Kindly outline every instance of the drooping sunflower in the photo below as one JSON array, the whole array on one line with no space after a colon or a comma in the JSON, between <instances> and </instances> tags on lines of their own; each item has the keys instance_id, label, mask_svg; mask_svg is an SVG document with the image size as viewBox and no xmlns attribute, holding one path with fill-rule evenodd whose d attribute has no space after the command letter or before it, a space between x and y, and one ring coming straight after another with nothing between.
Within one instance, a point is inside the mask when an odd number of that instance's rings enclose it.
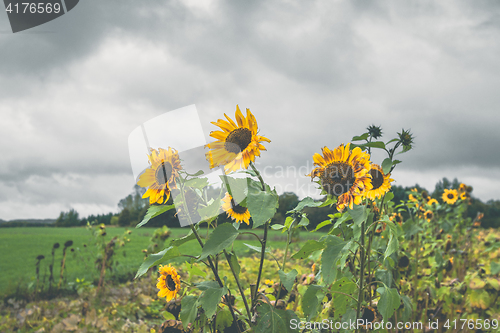
<instances>
[{"instance_id":1,"label":"drooping sunflower","mask_svg":"<svg viewBox=\"0 0 500 333\"><path fill-rule=\"evenodd\" d=\"M390 183L395 180L390 178L390 172L386 176L382 169L379 165L372 163L371 168L369 172L371 176L372 189L368 190L365 195L368 199L375 200L375 198L379 198L389 191L391 187Z\"/></svg>"},{"instance_id":2,"label":"drooping sunflower","mask_svg":"<svg viewBox=\"0 0 500 333\"><path fill-rule=\"evenodd\" d=\"M225 197L221 200L223 200L222 208L231 219L239 223L243 222L249 225L250 213L247 208L240 205L236 205L231 197L227 191Z\"/></svg>"},{"instance_id":3,"label":"drooping sunflower","mask_svg":"<svg viewBox=\"0 0 500 333\"><path fill-rule=\"evenodd\" d=\"M446 203L452 205L450 204L454 204L457 200L458 198L458 194L456 190L452 189L453 190L445 189L444 188L444 192L442 196L442 200Z\"/></svg>"},{"instance_id":4,"label":"drooping sunflower","mask_svg":"<svg viewBox=\"0 0 500 333\"><path fill-rule=\"evenodd\" d=\"M247 109L247 114L245 118L237 105L235 114L236 124L231 118L224 114L227 120L220 119L216 122L210 122L218 127L222 130L212 131L209 135L217 140L205 146L212 150L206 153L206 157L210 164L210 168L212 168L223 165L226 171L236 171L240 169L247 169L250 163L255 161L255 156L260 156L260 150L267 150L260 142L272 142L265 137L257 135L258 129L257 122L254 115Z\"/></svg>"},{"instance_id":5,"label":"drooping sunflower","mask_svg":"<svg viewBox=\"0 0 500 333\"><path fill-rule=\"evenodd\" d=\"M167 302L175 298L181 287L180 282L180 278L175 268L170 266L170 264L167 266L160 265L159 272L160 276L157 280L158 282L156 286L160 290L158 293L158 297L166 297Z\"/></svg>"},{"instance_id":6,"label":"drooping sunflower","mask_svg":"<svg viewBox=\"0 0 500 333\"><path fill-rule=\"evenodd\" d=\"M427 191L426 192L425 190L421 192L421 196L423 200L424 199L427 203L431 198Z\"/></svg>"},{"instance_id":7,"label":"drooping sunflower","mask_svg":"<svg viewBox=\"0 0 500 333\"><path fill-rule=\"evenodd\" d=\"M458 191L461 192L465 192L467 189L467 185L463 183L462 182L459 186Z\"/></svg>"},{"instance_id":8,"label":"drooping sunflower","mask_svg":"<svg viewBox=\"0 0 500 333\"><path fill-rule=\"evenodd\" d=\"M171 190L176 188L176 183L175 178L178 177L178 172L182 169L177 151L174 149L169 147L168 149L159 148L158 150L151 149L151 153L148 157L150 163L150 167L146 169L144 173L140 175L139 180L137 184L142 187L149 187L142 197L145 198L149 197L150 205L155 203L159 204L166 203L169 199Z\"/></svg>"},{"instance_id":9,"label":"drooping sunflower","mask_svg":"<svg viewBox=\"0 0 500 333\"><path fill-rule=\"evenodd\" d=\"M340 212L347 206L352 209L354 204L360 204L366 191L372 189L371 176L369 172L371 167L369 159L370 155L363 152L358 146L350 151L350 142L345 147L343 143L332 151L326 147L322 148L323 157L317 153L313 154L313 159L316 166L309 175L312 181L316 176L320 179L323 190L329 194L338 197L337 204L337 208Z\"/></svg>"}]
</instances>

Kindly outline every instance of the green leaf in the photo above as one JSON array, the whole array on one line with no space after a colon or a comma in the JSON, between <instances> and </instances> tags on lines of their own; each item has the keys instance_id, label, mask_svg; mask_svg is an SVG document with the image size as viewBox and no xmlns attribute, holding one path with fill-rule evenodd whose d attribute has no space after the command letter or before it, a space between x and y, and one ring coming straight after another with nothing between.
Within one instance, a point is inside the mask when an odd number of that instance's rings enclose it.
<instances>
[{"instance_id":1,"label":"green leaf","mask_svg":"<svg viewBox=\"0 0 500 333\"><path fill-rule=\"evenodd\" d=\"M393 278L392 276L392 272L389 270L377 270L375 274L376 279L380 281L388 287L391 287Z\"/></svg>"},{"instance_id":2,"label":"green leaf","mask_svg":"<svg viewBox=\"0 0 500 333\"><path fill-rule=\"evenodd\" d=\"M249 211L253 221L253 228L256 228L262 225L269 220L275 215L278 205L278 198L277 194L273 191L262 191L261 188L256 188L253 186L248 187L248 195L246 201L247 207Z\"/></svg>"},{"instance_id":3,"label":"green leaf","mask_svg":"<svg viewBox=\"0 0 500 333\"><path fill-rule=\"evenodd\" d=\"M491 263L491 274L494 275L499 274L500 272L500 263L492 262Z\"/></svg>"},{"instance_id":4,"label":"green leaf","mask_svg":"<svg viewBox=\"0 0 500 333\"><path fill-rule=\"evenodd\" d=\"M381 166L384 173L384 174L388 174L390 171L392 167L392 163L393 163L391 159L390 158L386 158L382 163L382 165Z\"/></svg>"},{"instance_id":5,"label":"green leaf","mask_svg":"<svg viewBox=\"0 0 500 333\"><path fill-rule=\"evenodd\" d=\"M309 225L310 222L308 218L304 216L303 216L300 221L298 225L299 226L305 226Z\"/></svg>"},{"instance_id":6,"label":"green leaf","mask_svg":"<svg viewBox=\"0 0 500 333\"><path fill-rule=\"evenodd\" d=\"M182 184L185 187L195 188L202 189L209 185L207 178L193 178L186 181Z\"/></svg>"},{"instance_id":7,"label":"green leaf","mask_svg":"<svg viewBox=\"0 0 500 333\"><path fill-rule=\"evenodd\" d=\"M210 219L218 216L220 212L221 204L220 199L218 196L214 201L207 206L206 207L202 207L198 209L198 214L200 215L201 221L209 220Z\"/></svg>"},{"instance_id":8,"label":"green leaf","mask_svg":"<svg viewBox=\"0 0 500 333\"><path fill-rule=\"evenodd\" d=\"M303 259L307 258L310 254L316 251L320 250L324 248L324 241L308 240L302 247L299 251L292 256L293 259Z\"/></svg>"},{"instance_id":9,"label":"green leaf","mask_svg":"<svg viewBox=\"0 0 500 333\"><path fill-rule=\"evenodd\" d=\"M224 296L227 292L227 287L220 287L218 283L214 281L206 281L195 285L200 289L200 290L204 290L199 299L200 304L204 310L207 317L208 318L212 317L215 313L217 306L221 301L222 296Z\"/></svg>"},{"instance_id":10,"label":"green leaf","mask_svg":"<svg viewBox=\"0 0 500 333\"><path fill-rule=\"evenodd\" d=\"M336 203L337 203L337 197L335 196L328 195L326 199L319 207L331 206Z\"/></svg>"},{"instance_id":11,"label":"green leaf","mask_svg":"<svg viewBox=\"0 0 500 333\"><path fill-rule=\"evenodd\" d=\"M186 263L186 268L189 274L189 276L190 278L195 275L203 277L206 277L206 272L205 272L199 268L194 264L192 264Z\"/></svg>"},{"instance_id":12,"label":"green leaf","mask_svg":"<svg viewBox=\"0 0 500 333\"><path fill-rule=\"evenodd\" d=\"M386 192L385 199L384 198L385 202L387 202L391 201L394 197L394 193L392 192L388 192L387 194Z\"/></svg>"},{"instance_id":13,"label":"green leaf","mask_svg":"<svg viewBox=\"0 0 500 333\"><path fill-rule=\"evenodd\" d=\"M369 133L367 133L369 132L365 133L359 136L354 136L351 141L360 141L365 140L369 137Z\"/></svg>"},{"instance_id":14,"label":"green leaf","mask_svg":"<svg viewBox=\"0 0 500 333\"><path fill-rule=\"evenodd\" d=\"M386 145L390 143L399 141L399 139L397 138L395 138L391 140L386 143Z\"/></svg>"},{"instance_id":15,"label":"green leaf","mask_svg":"<svg viewBox=\"0 0 500 333\"><path fill-rule=\"evenodd\" d=\"M190 231L187 235L182 237L178 239L175 239L170 242L170 246L177 246L177 247L183 244L196 238L195 234L194 234L191 229Z\"/></svg>"},{"instance_id":16,"label":"green leaf","mask_svg":"<svg viewBox=\"0 0 500 333\"><path fill-rule=\"evenodd\" d=\"M325 242L326 247L323 251L321 261L322 264L321 269L324 282L326 286L330 285L336 278L337 270L338 265L337 264L338 259L340 259L343 250L347 243L340 238L336 236L329 235L326 239Z\"/></svg>"},{"instance_id":17,"label":"green leaf","mask_svg":"<svg viewBox=\"0 0 500 333\"><path fill-rule=\"evenodd\" d=\"M141 265L136 274L135 279L145 274L150 267L157 265L167 260L177 257L181 255L177 247L171 246L157 253L149 255L145 261Z\"/></svg>"},{"instance_id":18,"label":"green leaf","mask_svg":"<svg viewBox=\"0 0 500 333\"><path fill-rule=\"evenodd\" d=\"M381 141L376 141L374 142L369 142L362 145L366 147L376 148L385 149L385 143Z\"/></svg>"},{"instance_id":19,"label":"green leaf","mask_svg":"<svg viewBox=\"0 0 500 333\"><path fill-rule=\"evenodd\" d=\"M240 267L236 254L233 252L228 253L229 256L229 260L237 276L239 276L240 270L241 272L241 267Z\"/></svg>"},{"instance_id":20,"label":"green leaf","mask_svg":"<svg viewBox=\"0 0 500 333\"><path fill-rule=\"evenodd\" d=\"M322 205L324 203L320 201L315 201L315 200L309 197L306 197L298 203L298 204L294 209L287 212L288 213L297 212L302 211L303 208L308 207L317 207Z\"/></svg>"},{"instance_id":21,"label":"green leaf","mask_svg":"<svg viewBox=\"0 0 500 333\"><path fill-rule=\"evenodd\" d=\"M200 260L207 258L210 255L214 255L220 252L224 249L230 246L234 241L238 235L238 230L235 229L231 223L225 223L220 225L210 234L209 238L205 244L203 248L202 253L199 259Z\"/></svg>"},{"instance_id":22,"label":"green leaf","mask_svg":"<svg viewBox=\"0 0 500 333\"><path fill-rule=\"evenodd\" d=\"M233 322L233 318L231 314L229 309L223 309L217 312L216 323L217 330L221 331L220 332L224 331L224 329L231 326Z\"/></svg>"},{"instance_id":23,"label":"green leaf","mask_svg":"<svg viewBox=\"0 0 500 333\"><path fill-rule=\"evenodd\" d=\"M162 313L162 317L163 316L165 320L176 320L175 316L169 312L167 311L163 311Z\"/></svg>"},{"instance_id":24,"label":"green leaf","mask_svg":"<svg viewBox=\"0 0 500 333\"><path fill-rule=\"evenodd\" d=\"M246 194L248 190L249 178L235 178L224 176L220 176L220 177L234 200L236 204L240 204L244 201L247 196Z\"/></svg>"},{"instance_id":25,"label":"green leaf","mask_svg":"<svg viewBox=\"0 0 500 333\"><path fill-rule=\"evenodd\" d=\"M322 287L317 285L310 285L304 294L302 301L302 307L304 315L306 315L306 318L308 321L316 315L317 313L320 302L324 296L322 292Z\"/></svg>"},{"instance_id":26,"label":"green leaf","mask_svg":"<svg viewBox=\"0 0 500 333\"><path fill-rule=\"evenodd\" d=\"M332 290L333 306L336 312L338 312L341 314L345 312L350 299L349 297L342 294L336 293L334 292L341 292L350 295L354 293L357 287L355 283L351 281L344 277L337 281L332 285L331 290Z\"/></svg>"},{"instance_id":27,"label":"green leaf","mask_svg":"<svg viewBox=\"0 0 500 333\"><path fill-rule=\"evenodd\" d=\"M395 310L399 308L400 304L400 297L396 288L388 288L382 287L377 289L378 292L381 293L381 297L377 305L377 308L383 317L384 321L389 321L393 314Z\"/></svg>"},{"instance_id":28,"label":"green leaf","mask_svg":"<svg viewBox=\"0 0 500 333\"><path fill-rule=\"evenodd\" d=\"M353 220L356 225L361 225L362 222L366 221L368 215L366 207L362 205L354 205L352 210L348 207L348 211Z\"/></svg>"},{"instance_id":29,"label":"green leaf","mask_svg":"<svg viewBox=\"0 0 500 333\"><path fill-rule=\"evenodd\" d=\"M388 258L391 255L397 251L399 247L399 243L397 237L391 232L388 245L384 254L384 259Z\"/></svg>"},{"instance_id":30,"label":"green leaf","mask_svg":"<svg viewBox=\"0 0 500 333\"><path fill-rule=\"evenodd\" d=\"M332 224L332 220L326 220L318 224L315 230L313 231L316 231L324 227L325 226Z\"/></svg>"},{"instance_id":31,"label":"green leaf","mask_svg":"<svg viewBox=\"0 0 500 333\"><path fill-rule=\"evenodd\" d=\"M260 253L262 252L262 248L257 246L255 246L245 243L243 243L244 245L253 250ZM265 252L268 253L269 253L269 248L266 248Z\"/></svg>"},{"instance_id":32,"label":"green leaf","mask_svg":"<svg viewBox=\"0 0 500 333\"><path fill-rule=\"evenodd\" d=\"M412 313L413 309L412 307L412 303L411 299L407 296L406 295L402 295L401 298L402 302L403 300L404 308L401 321L407 321L410 317Z\"/></svg>"},{"instance_id":33,"label":"green leaf","mask_svg":"<svg viewBox=\"0 0 500 333\"><path fill-rule=\"evenodd\" d=\"M183 324L184 329L187 329L188 324L193 323L196 317L197 312L198 298L194 296L191 296L187 295L189 296L184 296L181 301L181 309L179 317Z\"/></svg>"},{"instance_id":34,"label":"green leaf","mask_svg":"<svg viewBox=\"0 0 500 333\"><path fill-rule=\"evenodd\" d=\"M175 208L175 205L154 205L149 207L145 216L141 222L135 228L139 228L147 223L153 218L160 215L171 209Z\"/></svg>"},{"instance_id":35,"label":"green leaf","mask_svg":"<svg viewBox=\"0 0 500 333\"><path fill-rule=\"evenodd\" d=\"M276 230L280 230L284 228L284 225L278 224L274 224L270 226L272 228L270 229Z\"/></svg>"},{"instance_id":36,"label":"green leaf","mask_svg":"<svg viewBox=\"0 0 500 333\"><path fill-rule=\"evenodd\" d=\"M293 318L297 324L300 320L294 312L290 310L278 310L266 303L258 306L256 310L258 315L257 318L257 324L255 328L255 332L264 333L292 333L297 331L292 329L290 324Z\"/></svg>"},{"instance_id":37,"label":"green leaf","mask_svg":"<svg viewBox=\"0 0 500 333\"><path fill-rule=\"evenodd\" d=\"M292 291L293 286L295 281L295 279L298 273L296 269L294 269L288 273L286 273L282 270L280 269L278 273L282 284L288 291Z\"/></svg>"}]
</instances>

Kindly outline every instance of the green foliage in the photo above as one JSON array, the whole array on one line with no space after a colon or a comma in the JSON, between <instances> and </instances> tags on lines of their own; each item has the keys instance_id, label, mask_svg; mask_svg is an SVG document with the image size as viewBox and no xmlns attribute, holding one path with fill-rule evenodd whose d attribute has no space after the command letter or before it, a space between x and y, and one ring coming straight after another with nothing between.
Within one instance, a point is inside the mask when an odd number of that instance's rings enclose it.
<instances>
[{"instance_id":1,"label":"green foliage","mask_svg":"<svg viewBox=\"0 0 500 333\"><path fill-rule=\"evenodd\" d=\"M294 332L290 326L291 319L295 319L298 323L299 320L297 316L293 311L289 310L282 310L276 309L268 304L265 303L257 307L258 321L254 331L265 333L279 333Z\"/></svg>"}]
</instances>

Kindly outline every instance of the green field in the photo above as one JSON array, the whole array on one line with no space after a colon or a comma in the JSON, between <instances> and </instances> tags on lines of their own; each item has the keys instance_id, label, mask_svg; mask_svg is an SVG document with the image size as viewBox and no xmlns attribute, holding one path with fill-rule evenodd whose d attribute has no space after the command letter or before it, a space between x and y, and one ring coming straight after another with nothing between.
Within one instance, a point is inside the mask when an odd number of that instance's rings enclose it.
<instances>
[{"instance_id":1,"label":"green field","mask_svg":"<svg viewBox=\"0 0 500 333\"><path fill-rule=\"evenodd\" d=\"M39 254L45 256L40 265L40 282L45 278L47 284L51 259L51 250L54 243L58 242L62 245L55 253L54 272L54 280L58 284L62 257L62 246L68 240L72 240L74 252L67 251L65 282L73 282L78 278L84 278L88 281L97 281L99 275L94 263L97 248L91 232L84 227L64 228L34 227L25 227L23 228L0 228L0 235L0 295L11 294L15 292L17 288L26 288L35 278L35 269L36 258ZM129 279L137 270L144 258L142 251L150 244L150 239L155 229L151 228L142 228L138 229L130 228L107 227L106 242L115 236L120 236L127 230L131 230L130 240L123 248L116 247L114 259L116 265L111 273L107 273L106 277L113 279ZM244 256L255 252L244 245L246 243L255 246L259 245L258 241L251 235L243 235L234 243L234 249L238 256ZM201 251L198 243L194 240L184 244L179 248L182 254L198 255ZM279 232L271 231L269 236L273 248L285 248L285 237ZM168 245L170 239L181 237L189 232L189 228L171 229L173 235L164 243ZM301 233L301 239L312 238L318 238L318 234ZM186 260L186 258L178 258L178 262ZM294 244L297 249L300 244Z\"/></svg>"}]
</instances>

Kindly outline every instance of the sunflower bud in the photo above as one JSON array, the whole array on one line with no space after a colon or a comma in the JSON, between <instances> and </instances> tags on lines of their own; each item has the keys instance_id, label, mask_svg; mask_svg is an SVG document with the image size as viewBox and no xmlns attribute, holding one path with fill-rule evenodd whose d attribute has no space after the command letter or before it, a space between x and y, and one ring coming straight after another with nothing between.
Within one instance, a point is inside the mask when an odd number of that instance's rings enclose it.
<instances>
[{"instance_id":1,"label":"sunflower bud","mask_svg":"<svg viewBox=\"0 0 500 333\"><path fill-rule=\"evenodd\" d=\"M413 141L414 139L411 133L410 134L410 130L405 130L403 128L401 133L397 133L399 137L399 141L403 146L403 150L406 151L410 150L412 147Z\"/></svg>"},{"instance_id":2,"label":"sunflower bud","mask_svg":"<svg viewBox=\"0 0 500 333\"><path fill-rule=\"evenodd\" d=\"M373 139L377 139L381 137L382 137L382 133L381 126L380 126L371 125L367 127L368 133Z\"/></svg>"}]
</instances>

